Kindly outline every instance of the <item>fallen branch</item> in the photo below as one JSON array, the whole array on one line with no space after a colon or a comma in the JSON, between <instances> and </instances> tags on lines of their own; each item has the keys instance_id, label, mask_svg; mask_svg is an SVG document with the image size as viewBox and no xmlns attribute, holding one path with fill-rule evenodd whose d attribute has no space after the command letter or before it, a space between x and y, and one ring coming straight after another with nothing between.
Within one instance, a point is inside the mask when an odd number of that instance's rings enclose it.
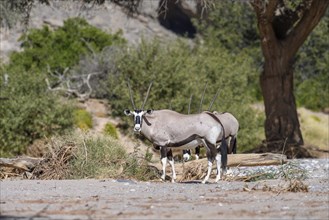
<instances>
[{"instance_id":1,"label":"fallen branch","mask_svg":"<svg viewBox=\"0 0 329 220\"><path fill-rule=\"evenodd\" d=\"M264 153L260 154L229 154L228 157L227 167L246 166L262 166L277 165L281 165L287 162L287 156L282 154L266 153ZM207 157L202 159L189 161L185 163L185 166L190 167L197 166L197 164L202 163L207 164Z\"/></svg>"},{"instance_id":2,"label":"fallen branch","mask_svg":"<svg viewBox=\"0 0 329 220\"><path fill-rule=\"evenodd\" d=\"M14 168L25 171L31 171L44 159L42 158L24 157L20 157L16 158L0 158L0 167L9 167Z\"/></svg>"}]
</instances>

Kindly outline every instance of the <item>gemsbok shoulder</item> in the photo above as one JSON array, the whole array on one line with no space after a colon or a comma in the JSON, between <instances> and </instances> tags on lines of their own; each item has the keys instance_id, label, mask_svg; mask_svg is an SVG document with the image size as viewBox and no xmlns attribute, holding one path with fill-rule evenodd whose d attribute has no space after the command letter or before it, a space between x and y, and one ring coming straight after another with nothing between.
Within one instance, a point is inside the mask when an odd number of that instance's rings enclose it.
<instances>
[{"instance_id":1,"label":"gemsbok shoulder","mask_svg":"<svg viewBox=\"0 0 329 220\"><path fill-rule=\"evenodd\" d=\"M227 151L228 147L225 138L224 130L221 123L213 113L205 111L197 114L182 114L168 109L162 110L144 110L144 108L152 83L150 85L141 108L139 110L135 107L129 82L128 84L132 105L135 110L125 110L124 112L127 116L132 115L134 118L134 131L140 133L153 144L156 149L160 149L161 160L163 171L161 178L165 181L165 170L168 157L172 170L172 182L175 182L176 176L171 148L182 149L188 148L193 149L201 144L207 149L208 168L206 177L201 183L206 183L209 179L211 173L213 161L217 160L217 170L216 183L221 179L222 175L226 173L227 161ZM216 147L216 142L221 136L222 138L221 144L219 148Z\"/></svg>"}]
</instances>

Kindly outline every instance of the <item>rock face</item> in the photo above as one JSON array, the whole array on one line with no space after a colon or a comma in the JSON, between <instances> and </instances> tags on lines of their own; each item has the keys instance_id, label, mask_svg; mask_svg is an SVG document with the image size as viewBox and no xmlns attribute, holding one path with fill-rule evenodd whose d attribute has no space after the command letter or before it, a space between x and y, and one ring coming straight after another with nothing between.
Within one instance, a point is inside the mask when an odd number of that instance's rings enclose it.
<instances>
[{"instance_id":1,"label":"rock face","mask_svg":"<svg viewBox=\"0 0 329 220\"><path fill-rule=\"evenodd\" d=\"M196 6L192 1L179 2L175 0L143 0L138 9L139 13L131 16L127 15L126 11L123 7L107 1L101 6L82 5L80 1L72 1L52 0L50 6L37 3L33 7L31 11L30 19L28 28L40 28L45 25L55 28L63 25L63 21L69 18L79 16L84 18L91 24L109 33L113 33L122 30L124 37L132 44L138 44L143 37L147 40L157 37L162 41L166 41L177 38L177 36L195 37L196 30L191 21L191 18L195 18L197 13ZM10 52L20 50L20 43L18 40L25 29L22 25L17 24L13 29L0 28L0 59L7 63ZM164 8L168 8L167 12Z\"/></svg>"}]
</instances>

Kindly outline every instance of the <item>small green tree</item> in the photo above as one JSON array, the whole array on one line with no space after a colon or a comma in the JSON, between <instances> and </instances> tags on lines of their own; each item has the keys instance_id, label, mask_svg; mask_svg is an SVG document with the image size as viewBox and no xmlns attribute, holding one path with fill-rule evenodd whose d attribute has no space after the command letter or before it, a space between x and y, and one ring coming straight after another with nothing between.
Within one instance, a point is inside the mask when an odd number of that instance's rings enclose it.
<instances>
[{"instance_id":1,"label":"small green tree","mask_svg":"<svg viewBox=\"0 0 329 220\"><path fill-rule=\"evenodd\" d=\"M121 36L121 32L118 32L112 35L108 34L89 24L83 18L71 18L65 21L64 20L64 25L55 30L51 30L48 26L45 26L41 29L33 29L22 35L19 40L22 41L21 46L23 50L22 52L13 52L10 58L10 67L13 68L18 65L22 67L25 71L38 69L46 72L48 65L52 71L63 72L65 68L74 66L83 55L100 52L104 47L116 44L122 44L126 42Z\"/></svg>"},{"instance_id":2,"label":"small green tree","mask_svg":"<svg viewBox=\"0 0 329 220\"><path fill-rule=\"evenodd\" d=\"M59 100L55 95L48 91L44 82L44 78L38 74L27 72L20 72L13 74L9 74L8 83L4 83L4 81L0 81L1 87L1 96L8 99L0 100L0 152L2 156L9 156L24 153L26 146L30 144L36 139L45 137L52 134L61 133L65 132L66 129L71 127L73 122L72 112L73 108L70 104ZM0 72L0 78L4 78L4 72Z\"/></svg>"}]
</instances>

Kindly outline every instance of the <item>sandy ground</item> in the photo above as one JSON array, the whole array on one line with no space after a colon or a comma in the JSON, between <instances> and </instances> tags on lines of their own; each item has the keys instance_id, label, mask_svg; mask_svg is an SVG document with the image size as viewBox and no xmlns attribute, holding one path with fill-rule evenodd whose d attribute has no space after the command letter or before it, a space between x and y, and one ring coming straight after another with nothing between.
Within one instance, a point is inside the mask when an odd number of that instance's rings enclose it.
<instances>
[{"instance_id":1,"label":"sandy ground","mask_svg":"<svg viewBox=\"0 0 329 220\"><path fill-rule=\"evenodd\" d=\"M272 180L253 182L248 183L221 181L219 183L201 184L197 181L185 183L155 182L139 182L131 180L113 180L109 179L103 180L88 179L78 180L7 180L1 181L1 219L329 219L329 196L328 159L322 160L305 161L309 171L309 178L302 182L308 186L308 192L288 192L284 190L289 183L283 180Z\"/></svg>"}]
</instances>

